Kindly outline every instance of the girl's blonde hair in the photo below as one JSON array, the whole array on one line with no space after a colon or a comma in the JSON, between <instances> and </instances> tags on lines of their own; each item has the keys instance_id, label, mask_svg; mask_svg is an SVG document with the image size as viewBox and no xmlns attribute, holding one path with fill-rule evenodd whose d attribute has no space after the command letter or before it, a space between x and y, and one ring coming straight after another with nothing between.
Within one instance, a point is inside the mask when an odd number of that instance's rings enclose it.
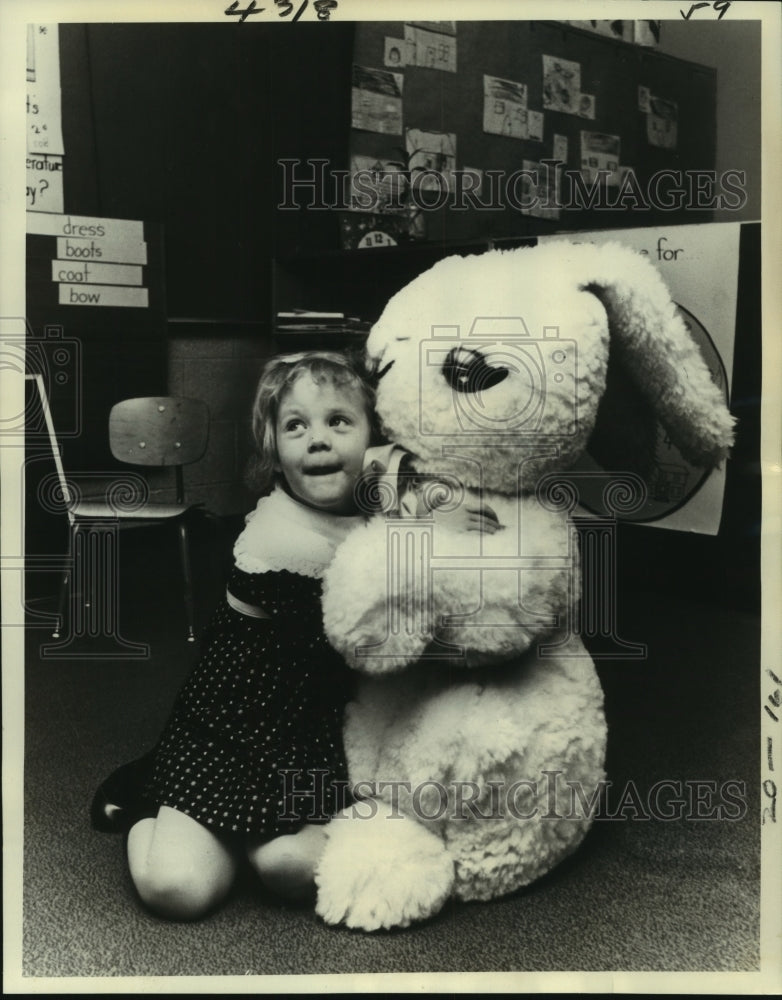
<instances>
[{"instance_id":1,"label":"girl's blonde hair","mask_svg":"<svg viewBox=\"0 0 782 1000\"><path fill-rule=\"evenodd\" d=\"M367 372L358 358L334 351L310 351L301 353L277 356L265 364L256 392L252 412L252 431L257 451L250 465L246 482L250 488L261 493L269 492L278 478L278 456L276 442L276 420L281 400L303 374L308 374L317 384L330 384L339 389L348 388L358 391L363 400L371 430L370 444L376 444L381 439L374 407L375 393Z\"/></svg>"}]
</instances>

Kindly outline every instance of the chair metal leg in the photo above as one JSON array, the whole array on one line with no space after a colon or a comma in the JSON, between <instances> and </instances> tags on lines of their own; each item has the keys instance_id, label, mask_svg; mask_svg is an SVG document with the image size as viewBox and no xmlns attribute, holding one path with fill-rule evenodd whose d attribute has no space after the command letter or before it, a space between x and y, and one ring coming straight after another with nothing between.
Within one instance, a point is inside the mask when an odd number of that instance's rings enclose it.
<instances>
[{"instance_id":1,"label":"chair metal leg","mask_svg":"<svg viewBox=\"0 0 782 1000\"><path fill-rule=\"evenodd\" d=\"M194 625L194 608L189 543L186 521L182 518L179 523L179 533L180 551L184 583L184 594L188 628L187 642L195 642Z\"/></svg>"},{"instance_id":2,"label":"chair metal leg","mask_svg":"<svg viewBox=\"0 0 782 1000\"><path fill-rule=\"evenodd\" d=\"M119 567L118 524L116 520L107 518L82 519L74 526L72 538L67 639L39 647L41 656L50 659L148 659L150 654L148 643L136 643L124 640L119 631Z\"/></svg>"},{"instance_id":3,"label":"chair metal leg","mask_svg":"<svg viewBox=\"0 0 782 1000\"><path fill-rule=\"evenodd\" d=\"M69 585L71 575L70 570L66 568L63 573L59 590L57 616L54 630L52 634L52 638L60 638L64 623L65 607L68 595Z\"/></svg>"},{"instance_id":4,"label":"chair metal leg","mask_svg":"<svg viewBox=\"0 0 782 1000\"><path fill-rule=\"evenodd\" d=\"M63 571L59 591L57 613L54 632L52 634L52 638L60 638L64 627L66 602L70 606L70 588L73 584L73 578L71 568L66 561L66 567ZM73 560L75 553L76 536L78 532L78 524L70 523L69 528L69 549L66 559Z\"/></svg>"}]
</instances>

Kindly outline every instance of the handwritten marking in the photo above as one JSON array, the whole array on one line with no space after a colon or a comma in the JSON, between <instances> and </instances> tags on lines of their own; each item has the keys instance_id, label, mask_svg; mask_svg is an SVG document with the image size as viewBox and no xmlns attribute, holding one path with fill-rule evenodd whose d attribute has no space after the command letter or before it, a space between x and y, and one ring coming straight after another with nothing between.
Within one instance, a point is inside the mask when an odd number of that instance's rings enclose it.
<instances>
[{"instance_id":1,"label":"handwritten marking","mask_svg":"<svg viewBox=\"0 0 782 1000\"><path fill-rule=\"evenodd\" d=\"M281 17L288 17L293 9L293 4L288 0L274 0L276 7L285 7L286 9L280 12L278 16ZM304 0L294 16L291 23L297 22L308 5L309 0Z\"/></svg>"},{"instance_id":2,"label":"handwritten marking","mask_svg":"<svg viewBox=\"0 0 782 1000\"><path fill-rule=\"evenodd\" d=\"M239 0L235 0L224 10L224 15L238 18L238 23L244 23L249 16L262 14L266 8L257 6L256 0L251 0L245 8L239 8ZM314 8L318 21L329 21L332 11L337 10L338 0L314 0ZM294 3L290 0L273 0L276 7L281 8L278 12L278 18L288 18L294 10ZM303 0L291 19L291 23L298 21L302 16L309 6L310 0Z\"/></svg>"},{"instance_id":3,"label":"handwritten marking","mask_svg":"<svg viewBox=\"0 0 782 1000\"><path fill-rule=\"evenodd\" d=\"M768 695L768 700L777 710L782 704L782 691L779 686L773 692ZM776 676L772 670L767 668L766 672L768 673L776 684L782 686L782 680ZM779 721L778 717L768 705L764 705L764 709L775 722Z\"/></svg>"},{"instance_id":4,"label":"handwritten marking","mask_svg":"<svg viewBox=\"0 0 782 1000\"><path fill-rule=\"evenodd\" d=\"M226 16L234 16L239 17L239 23L243 23L249 16L262 13L266 8L257 8L256 0L251 0L249 6L244 10L238 10L239 4L239 0L235 0L224 12Z\"/></svg>"},{"instance_id":5,"label":"handwritten marking","mask_svg":"<svg viewBox=\"0 0 782 1000\"><path fill-rule=\"evenodd\" d=\"M337 0L315 0L314 6L317 14L318 20L327 21L330 19L330 12L336 9L338 5Z\"/></svg>"},{"instance_id":6,"label":"handwritten marking","mask_svg":"<svg viewBox=\"0 0 782 1000\"><path fill-rule=\"evenodd\" d=\"M706 7L713 7L718 14L718 20L721 20L731 5L731 0L716 0L712 3L707 2L707 0L700 0L702 2L692 3L687 13L680 9L680 13L683 19L689 20L694 12L699 9Z\"/></svg>"},{"instance_id":7,"label":"handwritten marking","mask_svg":"<svg viewBox=\"0 0 782 1000\"><path fill-rule=\"evenodd\" d=\"M763 782L762 786L764 794L771 800L771 804L764 809L762 815L762 824L765 824L767 816L772 822L776 823L776 806L777 786L771 778L767 778ZM782 705L782 680L768 667L766 672L777 686L766 698L776 709ZM770 734L767 738L767 764L769 772L774 771L773 752L773 740ZM764 709L774 722L778 722L780 718L770 709L768 704L764 704Z\"/></svg>"},{"instance_id":8,"label":"handwritten marking","mask_svg":"<svg viewBox=\"0 0 782 1000\"><path fill-rule=\"evenodd\" d=\"M775 782L770 779L765 779L762 786L764 794L771 800L771 805L766 807L763 811L762 818L762 824L765 824L767 813L772 822L776 823L776 800L777 790Z\"/></svg>"}]
</instances>

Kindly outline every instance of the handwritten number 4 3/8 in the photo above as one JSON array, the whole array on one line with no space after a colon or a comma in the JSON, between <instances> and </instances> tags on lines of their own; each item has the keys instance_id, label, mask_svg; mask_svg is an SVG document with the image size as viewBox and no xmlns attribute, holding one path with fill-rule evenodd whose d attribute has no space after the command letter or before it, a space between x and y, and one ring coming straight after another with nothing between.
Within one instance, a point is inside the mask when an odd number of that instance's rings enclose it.
<instances>
[{"instance_id":1,"label":"handwritten number 4 3/8","mask_svg":"<svg viewBox=\"0 0 782 1000\"><path fill-rule=\"evenodd\" d=\"M239 23L243 23L249 16L263 13L265 8L257 7L256 0L251 0L250 4L244 9L239 10L239 0L235 0L224 12L226 16L234 16L239 18ZM324 21L329 20L331 11L337 7L337 0L314 0L314 7L318 20ZM294 8L294 4L288 0L274 0L275 6L281 9L278 16L282 18L290 15ZM292 19L293 23L299 19L309 5L309 0L303 0Z\"/></svg>"}]
</instances>

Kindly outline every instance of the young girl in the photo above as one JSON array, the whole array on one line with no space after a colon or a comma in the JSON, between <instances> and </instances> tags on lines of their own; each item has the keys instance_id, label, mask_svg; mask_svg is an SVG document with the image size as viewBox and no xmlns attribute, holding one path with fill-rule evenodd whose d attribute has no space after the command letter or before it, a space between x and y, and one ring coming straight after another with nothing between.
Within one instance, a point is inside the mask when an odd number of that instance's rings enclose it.
<instances>
[{"instance_id":1,"label":"young girl","mask_svg":"<svg viewBox=\"0 0 782 1000\"><path fill-rule=\"evenodd\" d=\"M236 543L227 592L205 634L203 654L179 694L171 716L154 750L139 762L119 770L100 788L93 805L93 824L105 830L139 816L139 805L114 794L144 774L142 799L154 808L130 827L126 843L130 872L141 899L156 913L172 919L195 919L213 908L228 892L244 855L270 889L293 898L308 893L325 840L324 823L344 804L340 793L348 779L342 744L343 709L353 690L351 672L323 635L320 605L321 577L337 546L360 519L353 492L374 433L373 392L357 369L340 353L313 352L274 359L263 371L253 407L253 431L258 448L260 485L274 488L261 498Z\"/></svg>"}]
</instances>

